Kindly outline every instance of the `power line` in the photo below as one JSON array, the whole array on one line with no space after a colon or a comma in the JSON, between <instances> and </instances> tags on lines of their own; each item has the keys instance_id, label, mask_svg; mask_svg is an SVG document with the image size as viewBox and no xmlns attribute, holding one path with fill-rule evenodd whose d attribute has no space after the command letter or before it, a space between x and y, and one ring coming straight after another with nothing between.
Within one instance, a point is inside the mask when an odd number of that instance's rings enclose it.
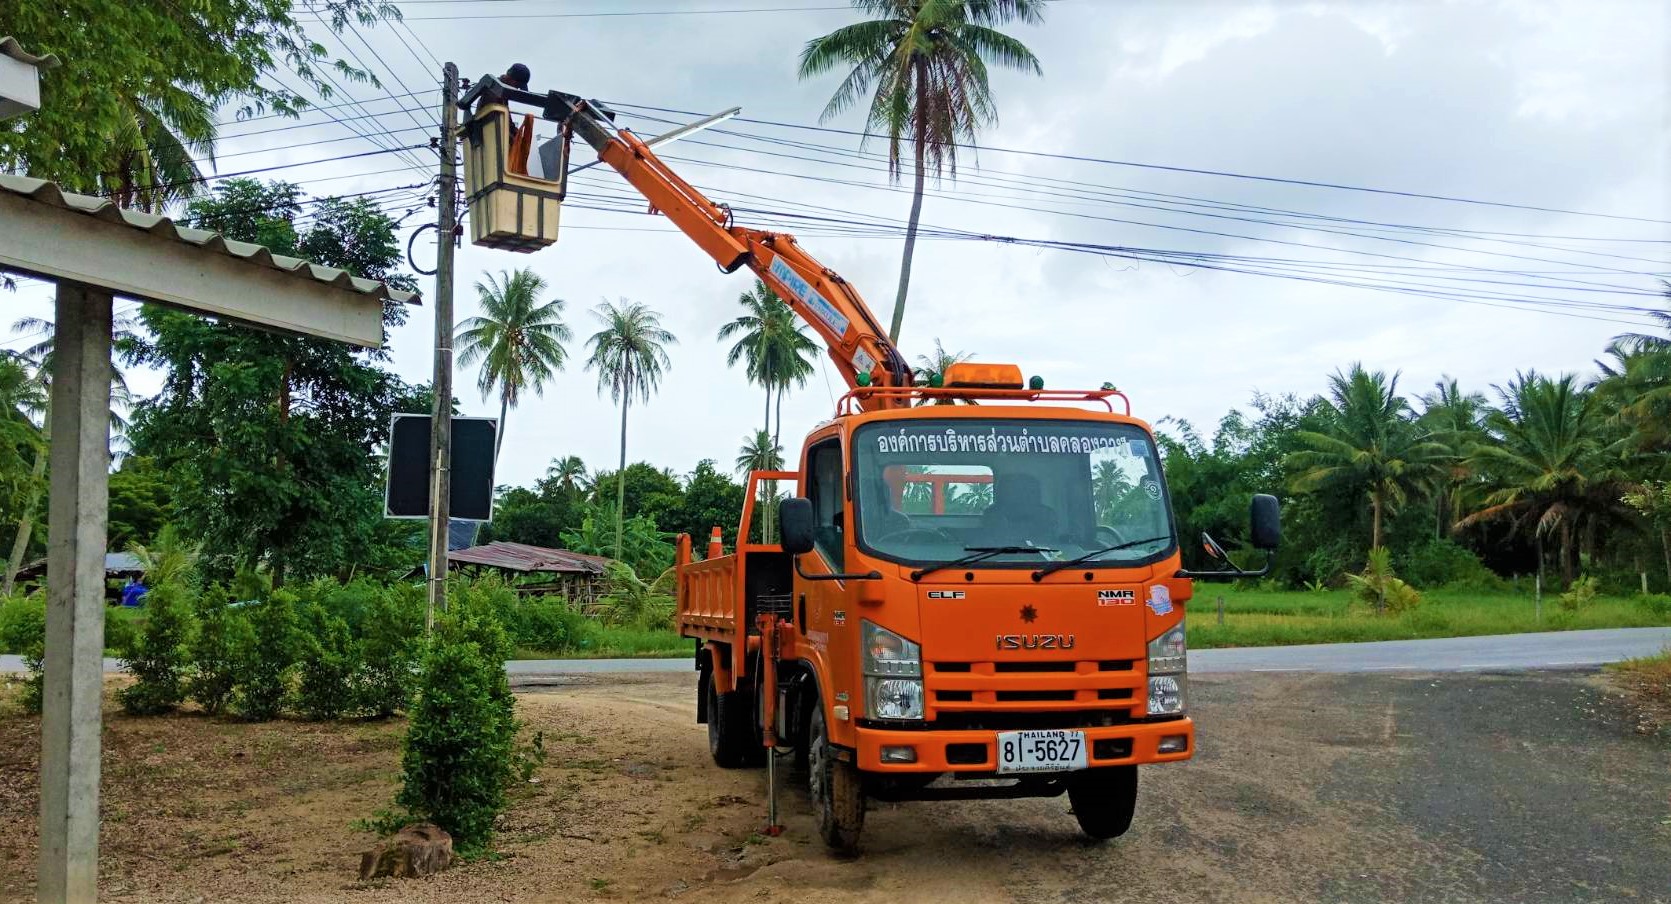
<instances>
[{"instance_id":1,"label":"power line","mask_svg":"<svg viewBox=\"0 0 1671 904\"><path fill-rule=\"evenodd\" d=\"M1141 169L1265 182L1429 200L1578 216L1657 224L1671 224L1671 220L1598 213L1540 206L1327 182L1110 159L1079 155L1025 150L995 146L948 143L950 147L978 152L983 151ZM741 117L737 117L735 121L776 127L846 135L864 138L887 138L879 134L844 129ZM608 102L611 106L644 109L687 116L702 115L694 112L646 105ZM908 142L914 140L903 136L900 140Z\"/></svg>"},{"instance_id":2,"label":"power line","mask_svg":"<svg viewBox=\"0 0 1671 904\"><path fill-rule=\"evenodd\" d=\"M620 18L631 17L746 14L755 13L786 13L842 10L851 11L852 6L818 6L814 7L776 7L692 10L656 10L567 13L533 13L403 16L405 21L444 21L515 18L522 19ZM404 0L409 3L423 0Z\"/></svg>"},{"instance_id":3,"label":"power line","mask_svg":"<svg viewBox=\"0 0 1671 904\"><path fill-rule=\"evenodd\" d=\"M330 110L352 105L348 101L331 104L316 104L308 103L293 114L289 113L277 112L247 117L217 120L217 125L233 125L278 118L292 119L309 112ZM418 91L405 95L396 95L396 97L415 97L429 92ZM366 103L377 103L384 98L373 98Z\"/></svg>"},{"instance_id":4,"label":"power line","mask_svg":"<svg viewBox=\"0 0 1671 904\"><path fill-rule=\"evenodd\" d=\"M166 183L157 183L132 187L134 191L166 190L193 184L205 183L299 167L422 149L427 145L413 145L405 147L384 148L320 159L281 164L235 172L195 178ZM312 180L318 182L336 179L375 175L380 173L348 174ZM103 192L100 197L110 197L117 192ZM398 172L407 169L402 167L394 170L387 170L381 172Z\"/></svg>"}]
</instances>

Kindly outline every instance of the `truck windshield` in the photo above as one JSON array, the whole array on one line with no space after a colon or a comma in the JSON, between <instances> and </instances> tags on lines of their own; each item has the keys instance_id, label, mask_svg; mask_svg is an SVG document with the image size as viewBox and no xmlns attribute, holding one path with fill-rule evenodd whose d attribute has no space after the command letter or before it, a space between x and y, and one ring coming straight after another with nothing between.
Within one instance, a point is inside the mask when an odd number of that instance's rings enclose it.
<instances>
[{"instance_id":1,"label":"truck windshield","mask_svg":"<svg viewBox=\"0 0 1671 904\"><path fill-rule=\"evenodd\" d=\"M969 567L1016 567L1075 558L1106 547L1144 540L1094 558L1093 562L1130 565L1154 560L1173 549L1173 531L1168 498L1152 440L1141 428L1101 421L957 419L868 424L855 433L853 465L857 483L858 544L872 554L910 564L931 564L965 557L971 549L1017 548L988 556Z\"/></svg>"}]
</instances>

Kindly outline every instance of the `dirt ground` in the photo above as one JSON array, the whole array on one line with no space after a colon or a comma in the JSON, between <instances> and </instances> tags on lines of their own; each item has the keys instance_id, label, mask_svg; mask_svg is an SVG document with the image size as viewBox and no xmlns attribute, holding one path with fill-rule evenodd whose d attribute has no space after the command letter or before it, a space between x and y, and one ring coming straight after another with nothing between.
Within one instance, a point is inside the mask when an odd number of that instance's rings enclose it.
<instances>
[{"instance_id":1,"label":"dirt ground","mask_svg":"<svg viewBox=\"0 0 1671 904\"><path fill-rule=\"evenodd\" d=\"M191 715L158 719L107 716L102 847L103 898L123 902L523 901L956 902L1614 901L1671 901L1671 744L1630 730L1593 674L1416 676L1226 675L1193 681L1201 753L1191 763L1145 769L1137 820L1126 838L1100 845L1081 840L1064 799L877 805L868 818L862 858L832 859L817 842L799 782L782 795L787 833L762 837L764 771L723 772L709 762L688 676L605 676L523 688L518 701L529 730L544 731L550 758L502 820L496 856L426 880L363 884L354 880L359 854L376 840L351 824L390 803L398 765L401 725L236 724ZM0 839L0 901L32 901L38 722L13 713L0 718Z\"/></svg>"}]
</instances>

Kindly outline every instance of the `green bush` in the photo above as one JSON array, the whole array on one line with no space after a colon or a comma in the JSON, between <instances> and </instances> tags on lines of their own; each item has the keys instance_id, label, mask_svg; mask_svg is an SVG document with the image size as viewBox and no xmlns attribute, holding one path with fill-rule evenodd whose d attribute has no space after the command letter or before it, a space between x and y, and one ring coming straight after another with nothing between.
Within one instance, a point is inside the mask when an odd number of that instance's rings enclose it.
<instances>
[{"instance_id":1,"label":"green bush","mask_svg":"<svg viewBox=\"0 0 1671 904\"><path fill-rule=\"evenodd\" d=\"M1470 550L1450 540L1431 538L1407 550L1399 557L1398 570L1403 579L1416 587L1430 589L1443 586L1482 591L1500 590L1503 582Z\"/></svg>"},{"instance_id":2,"label":"green bush","mask_svg":"<svg viewBox=\"0 0 1671 904\"><path fill-rule=\"evenodd\" d=\"M104 648L108 651L113 651L117 655L126 650L131 649L138 639L140 621L126 616L127 610L116 608L107 608L105 615Z\"/></svg>"},{"instance_id":3,"label":"green bush","mask_svg":"<svg viewBox=\"0 0 1671 904\"><path fill-rule=\"evenodd\" d=\"M225 589L217 586L210 588L200 595L197 611L198 630L189 650L192 674L186 685L186 693L211 715L220 713L232 699L243 667L255 642L255 633L246 614L242 609L231 607Z\"/></svg>"},{"instance_id":4,"label":"green bush","mask_svg":"<svg viewBox=\"0 0 1671 904\"><path fill-rule=\"evenodd\" d=\"M24 703L28 711L37 713L41 710L45 633L45 600L39 593L26 597L13 598L0 603L0 650L21 655L28 673L25 683Z\"/></svg>"},{"instance_id":5,"label":"green bush","mask_svg":"<svg viewBox=\"0 0 1671 904\"><path fill-rule=\"evenodd\" d=\"M124 668L135 676L135 682L119 692L118 697L125 711L134 715L153 715L170 711L184 699L186 678L190 667L189 647L194 641L195 627L194 600L180 583L166 582L151 589L145 598L146 620L137 640L124 654Z\"/></svg>"},{"instance_id":6,"label":"green bush","mask_svg":"<svg viewBox=\"0 0 1671 904\"><path fill-rule=\"evenodd\" d=\"M353 710L361 696L354 685L359 669L357 646L345 620L329 612L319 603L307 606L302 619L304 630L298 667L299 679L296 697L296 709L308 720L323 721L335 719Z\"/></svg>"},{"instance_id":7,"label":"green bush","mask_svg":"<svg viewBox=\"0 0 1671 904\"><path fill-rule=\"evenodd\" d=\"M251 603L246 607L254 638L244 662L235 697L235 709L245 718L260 721L272 719L280 714L290 690L290 678L299 654L300 635L295 610L296 600L293 594L281 590L272 592L265 600Z\"/></svg>"},{"instance_id":8,"label":"green bush","mask_svg":"<svg viewBox=\"0 0 1671 904\"><path fill-rule=\"evenodd\" d=\"M1558 603L1563 610L1574 612L1587 607L1596 600L1599 595L1599 582L1595 577L1587 576L1581 576L1574 581L1567 591L1561 594L1558 599Z\"/></svg>"},{"instance_id":9,"label":"green bush","mask_svg":"<svg viewBox=\"0 0 1671 904\"><path fill-rule=\"evenodd\" d=\"M472 604L463 601L439 619L425 654L403 753L403 784L396 803L414 816L433 821L451 834L459 852L469 855L482 852L491 839L495 819L504 806L506 788L514 767L515 705L502 667L511 645L502 627L484 612L479 599Z\"/></svg>"},{"instance_id":10,"label":"green bush","mask_svg":"<svg viewBox=\"0 0 1671 904\"><path fill-rule=\"evenodd\" d=\"M1655 617L1661 619L1671 619L1671 594L1651 594L1637 597L1637 603Z\"/></svg>"},{"instance_id":11,"label":"green bush","mask_svg":"<svg viewBox=\"0 0 1671 904\"><path fill-rule=\"evenodd\" d=\"M449 606L455 610L467 610L493 621L505 629L513 637L518 633L520 625L520 609L518 595L497 576L491 575L473 581L452 583L449 593Z\"/></svg>"},{"instance_id":12,"label":"green bush","mask_svg":"<svg viewBox=\"0 0 1671 904\"><path fill-rule=\"evenodd\" d=\"M367 609L361 637L362 678L360 708L380 718L389 716L408 707L420 657L426 599L423 586L397 585L385 588Z\"/></svg>"},{"instance_id":13,"label":"green bush","mask_svg":"<svg viewBox=\"0 0 1671 904\"><path fill-rule=\"evenodd\" d=\"M541 596L522 600L514 640L521 647L548 652L563 652L582 649L587 639L590 622L586 616L569 605L564 598L556 596Z\"/></svg>"},{"instance_id":14,"label":"green bush","mask_svg":"<svg viewBox=\"0 0 1671 904\"><path fill-rule=\"evenodd\" d=\"M1380 614L1397 615L1417 609L1422 600L1421 593L1399 578L1393 572L1390 553L1385 547L1371 550L1365 570L1359 574L1350 574L1346 576L1354 590L1356 601Z\"/></svg>"},{"instance_id":15,"label":"green bush","mask_svg":"<svg viewBox=\"0 0 1671 904\"><path fill-rule=\"evenodd\" d=\"M642 581L631 568L621 563L611 563L607 570L604 594L598 599L598 610L605 622L611 625L626 625L642 627L670 627L674 609L674 598L660 586Z\"/></svg>"}]
</instances>

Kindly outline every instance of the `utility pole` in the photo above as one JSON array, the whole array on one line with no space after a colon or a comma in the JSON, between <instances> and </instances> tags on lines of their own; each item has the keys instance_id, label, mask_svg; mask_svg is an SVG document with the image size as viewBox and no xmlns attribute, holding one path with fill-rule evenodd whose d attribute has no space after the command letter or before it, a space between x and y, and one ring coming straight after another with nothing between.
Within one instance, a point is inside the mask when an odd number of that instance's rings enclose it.
<instances>
[{"instance_id":1,"label":"utility pole","mask_svg":"<svg viewBox=\"0 0 1671 904\"><path fill-rule=\"evenodd\" d=\"M456 65L450 62L443 66L438 213L438 253L434 299L435 317L435 348L433 386L430 501L430 538L426 616L426 633L433 628L436 610L445 611L449 544L452 380L453 372L453 332L454 234L456 226L456 161L459 77Z\"/></svg>"}]
</instances>

